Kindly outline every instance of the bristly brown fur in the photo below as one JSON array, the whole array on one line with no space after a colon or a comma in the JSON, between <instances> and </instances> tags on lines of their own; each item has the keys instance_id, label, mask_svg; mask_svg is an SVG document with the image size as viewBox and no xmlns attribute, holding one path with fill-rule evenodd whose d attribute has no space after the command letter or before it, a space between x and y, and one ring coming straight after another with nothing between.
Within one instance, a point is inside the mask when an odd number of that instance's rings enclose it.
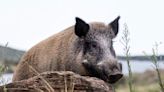
<instances>
[{"instance_id":1,"label":"bristly brown fur","mask_svg":"<svg viewBox=\"0 0 164 92\"><path fill-rule=\"evenodd\" d=\"M32 66L36 71L40 73L48 71L72 71L76 73L81 75L94 76L96 77L99 76L104 78L108 77L111 72L108 71L103 69L104 68L113 70L115 69L111 69L111 66L115 66L117 71L120 73L120 68L119 68L114 55L113 54L114 50L112 46L112 40L115 35L113 33L110 25L106 25L103 23L98 22L94 22L89 24L89 29L87 32L83 30L82 31L87 33L85 33L81 34L77 29L77 34L75 34L75 26L72 26L59 33L54 35L39 43L33 47L27 52L24 55L21 59L20 62L17 67L16 71L14 72L13 81L17 81L27 79L36 75L35 72L30 69L29 66ZM87 41L91 42L92 46L94 41L95 42L94 44L98 45L97 52L93 50L91 51L93 52L89 52L90 49L87 49L91 46L88 47ZM83 61L87 58L91 60L90 65L92 67L86 68L86 67L83 63ZM107 73L104 77L103 75L104 73L101 75L92 75L95 74L99 74L100 72L104 72ZM102 65L100 66L102 69L100 70L99 70L100 61ZM81 28L80 24L79 26L78 24L78 29ZM98 70L99 73L94 72ZM87 70L87 69L91 69L92 71ZM82 27L85 26L82 23ZM88 55L92 53L94 55ZM103 63L107 63L108 64L103 64ZM86 26L88 26L87 23ZM105 65L110 65L108 66Z\"/></svg>"}]
</instances>

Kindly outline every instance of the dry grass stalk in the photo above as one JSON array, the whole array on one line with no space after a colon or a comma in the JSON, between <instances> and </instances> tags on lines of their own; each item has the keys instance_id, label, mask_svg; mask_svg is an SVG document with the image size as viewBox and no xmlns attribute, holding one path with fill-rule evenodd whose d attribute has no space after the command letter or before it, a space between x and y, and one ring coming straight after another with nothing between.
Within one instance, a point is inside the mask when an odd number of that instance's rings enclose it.
<instances>
[{"instance_id":1,"label":"dry grass stalk","mask_svg":"<svg viewBox=\"0 0 164 92\"><path fill-rule=\"evenodd\" d=\"M26 62L30 69L32 69L36 74L37 75L39 76L41 80L45 83L48 88L46 89L50 92L55 92L52 86L41 76L40 75L40 74L37 70L36 72L36 68L35 70L31 65Z\"/></svg>"},{"instance_id":2,"label":"dry grass stalk","mask_svg":"<svg viewBox=\"0 0 164 92\"><path fill-rule=\"evenodd\" d=\"M124 54L125 54L128 67L128 72L129 76L128 83L130 92L134 92L133 88L132 87L132 72L129 58L130 54L130 45L129 44L130 40L129 36L129 32L127 24L124 24L123 36L122 37L121 42L124 47L123 51L124 49Z\"/></svg>"}]
</instances>

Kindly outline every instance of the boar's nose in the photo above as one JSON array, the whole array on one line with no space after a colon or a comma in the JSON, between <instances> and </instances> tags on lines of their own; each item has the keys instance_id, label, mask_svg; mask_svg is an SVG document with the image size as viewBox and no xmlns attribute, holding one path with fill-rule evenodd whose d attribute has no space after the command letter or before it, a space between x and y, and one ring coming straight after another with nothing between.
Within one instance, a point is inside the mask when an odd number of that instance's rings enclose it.
<instances>
[{"instance_id":1,"label":"boar's nose","mask_svg":"<svg viewBox=\"0 0 164 92\"><path fill-rule=\"evenodd\" d=\"M123 74L120 72L116 72L116 73L109 75L109 83L113 83L112 84L116 82L120 79L122 78Z\"/></svg>"}]
</instances>

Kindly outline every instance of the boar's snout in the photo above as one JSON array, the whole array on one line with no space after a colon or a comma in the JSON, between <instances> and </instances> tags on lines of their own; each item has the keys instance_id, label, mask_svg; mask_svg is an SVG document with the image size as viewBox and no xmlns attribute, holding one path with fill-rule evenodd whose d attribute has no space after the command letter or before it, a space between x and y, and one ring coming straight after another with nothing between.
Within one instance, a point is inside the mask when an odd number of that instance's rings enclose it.
<instances>
[{"instance_id":1,"label":"boar's snout","mask_svg":"<svg viewBox=\"0 0 164 92\"><path fill-rule=\"evenodd\" d=\"M123 77L122 70L122 64L117 62L118 63L116 63L111 66L109 66L111 65L107 66L111 68L105 68L105 73L108 73L105 75L108 75L108 82L112 84L116 82ZM107 69L108 69L108 70L107 71Z\"/></svg>"},{"instance_id":2,"label":"boar's snout","mask_svg":"<svg viewBox=\"0 0 164 92\"><path fill-rule=\"evenodd\" d=\"M116 82L120 79L122 78L123 74L120 72L116 72L116 73L109 75L109 83L113 83L112 84Z\"/></svg>"},{"instance_id":3,"label":"boar's snout","mask_svg":"<svg viewBox=\"0 0 164 92\"><path fill-rule=\"evenodd\" d=\"M109 62L102 63L102 62L97 64L96 66L95 64L85 61L84 60L83 64L88 71L90 74L91 72L91 76L97 77L104 80L105 81L112 84L116 82L120 79L121 79L123 75L122 72L122 64L117 62L113 63Z\"/></svg>"}]
</instances>

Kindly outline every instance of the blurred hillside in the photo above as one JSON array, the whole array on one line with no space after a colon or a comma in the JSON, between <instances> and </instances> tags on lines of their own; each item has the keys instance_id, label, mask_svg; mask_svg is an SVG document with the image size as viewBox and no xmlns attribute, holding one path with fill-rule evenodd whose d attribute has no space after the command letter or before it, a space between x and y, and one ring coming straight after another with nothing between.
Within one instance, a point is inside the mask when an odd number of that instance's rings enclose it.
<instances>
[{"instance_id":1,"label":"blurred hillside","mask_svg":"<svg viewBox=\"0 0 164 92\"><path fill-rule=\"evenodd\" d=\"M139 56L130 56L129 59L130 60L143 61L151 61L151 58L147 58L150 57L152 57L152 55L148 56L148 57L141 55L137 55ZM164 55L160 55L158 56L157 57L158 62L159 61L163 61L164 59ZM126 57L124 56L118 56L118 59L121 60L126 60Z\"/></svg>"},{"instance_id":2,"label":"blurred hillside","mask_svg":"<svg viewBox=\"0 0 164 92\"><path fill-rule=\"evenodd\" d=\"M0 46L0 62L3 63L7 64L8 63L17 64L22 55L26 52L24 51L23 51L11 48L7 47Z\"/></svg>"},{"instance_id":3,"label":"blurred hillside","mask_svg":"<svg viewBox=\"0 0 164 92\"><path fill-rule=\"evenodd\" d=\"M13 64L17 64L21 57L25 52L25 51L15 49L8 47L0 46L0 63L7 63L5 64L9 63ZM139 56L133 56L129 57L130 60L145 61L149 61L151 60L146 57L141 55ZM164 60L164 55L159 55L161 56L157 56L157 59L160 61ZM126 60L126 57L122 56L118 56L118 59L121 60Z\"/></svg>"},{"instance_id":4,"label":"blurred hillside","mask_svg":"<svg viewBox=\"0 0 164 92\"><path fill-rule=\"evenodd\" d=\"M8 47L0 46L0 66L6 67L7 68L5 72L6 73L12 72L10 73L12 73L16 66L18 62L22 56L25 52L26 51L23 51L15 49Z\"/></svg>"}]
</instances>

